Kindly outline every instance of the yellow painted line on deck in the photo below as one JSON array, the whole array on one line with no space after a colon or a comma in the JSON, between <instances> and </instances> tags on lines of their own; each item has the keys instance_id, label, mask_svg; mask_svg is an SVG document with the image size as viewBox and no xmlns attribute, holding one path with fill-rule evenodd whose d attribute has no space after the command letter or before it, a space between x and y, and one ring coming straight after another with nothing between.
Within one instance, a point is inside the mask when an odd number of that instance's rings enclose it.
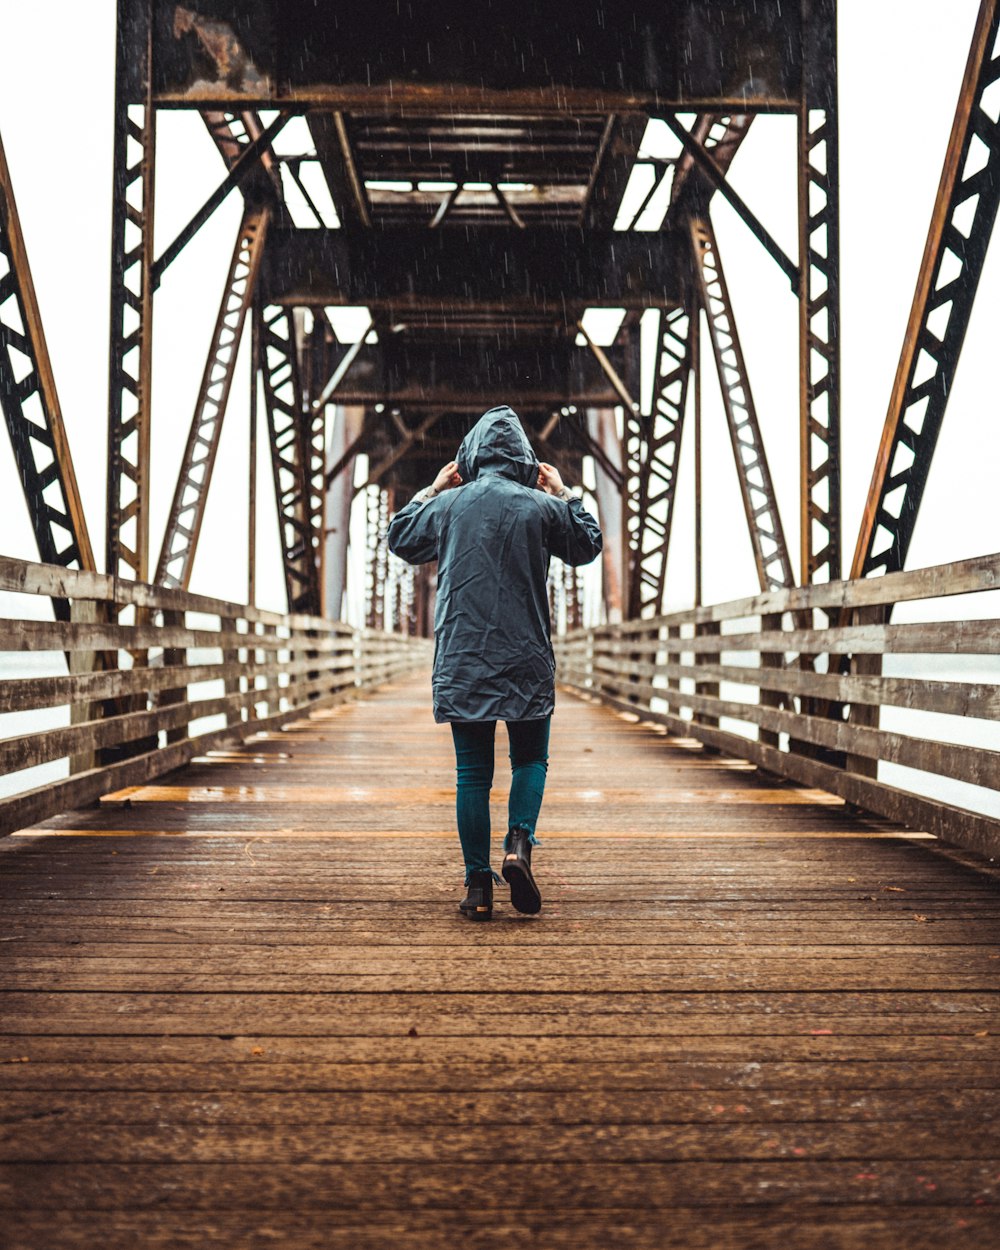
<instances>
[{"instance_id":1,"label":"yellow painted line on deck","mask_svg":"<svg viewBox=\"0 0 1000 1250\"><path fill-rule=\"evenodd\" d=\"M305 785L298 787L283 784L253 786L142 786L126 788L103 796L99 801L106 805L165 802L178 803L221 803L374 804L454 801L454 789L450 787L333 787ZM590 808L605 804L678 805L712 803L786 806L794 805L844 806L844 799L822 791L785 789L771 790L715 790L684 788L661 788L654 790L594 789L560 790L546 796L546 806L571 803Z\"/></svg>"}]
</instances>

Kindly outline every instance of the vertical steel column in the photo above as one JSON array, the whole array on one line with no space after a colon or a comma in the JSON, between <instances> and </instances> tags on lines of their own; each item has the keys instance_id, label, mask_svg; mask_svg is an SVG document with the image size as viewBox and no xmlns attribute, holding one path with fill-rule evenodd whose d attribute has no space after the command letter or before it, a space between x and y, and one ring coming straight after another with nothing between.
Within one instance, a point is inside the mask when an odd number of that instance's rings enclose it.
<instances>
[{"instance_id":1,"label":"vertical steel column","mask_svg":"<svg viewBox=\"0 0 1000 1250\"><path fill-rule=\"evenodd\" d=\"M661 611L672 522L690 366L690 340L691 314L687 308L675 308L664 311L660 328L654 387L653 412L649 415L625 412L625 449L629 540L628 617L656 615Z\"/></svg>"},{"instance_id":2,"label":"vertical steel column","mask_svg":"<svg viewBox=\"0 0 1000 1250\"><path fill-rule=\"evenodd\" d=\"M798 119L799 306L800 395L800 577L803 584L836 580L841 576L839 208L839 148L837 102L836 0L809 0L803 7L802 96Z\"/></svg>"},{"instance_id":3,"label":"vertical steel column","mask_svg":"<svg viewBox=\"0 0 1000 1250\"><path fill-rule=\"evenodd\" d=\"M288 309L277 305L268 305L260 310L258 321L265 402L284 571L289 611L318 613L320 600L313 522L309 507L309 485L307 479L307 452L304 445L301 396L292 318Z\"/></svg>"},{"instance_id":4,"label":"vertical steel column","mask_svg":"<svg viewBox=\"0 0 1000 1250\"><path fill-rule=\"evenodd\" d=\"M259 336L259 296L255 294L251 306L251 341L248 460L248 593L247 602L251 607L256 603L257 506L258 442L258 400L260 381L261 355Z\"/></svg>"},{"instance_id":5,"label":"vertical steel column","mask_svg":"<svg viewBox=\"0 0 1000 1250\"><path fill-rule=\"evenodd\" d=\"M623 521L624 508L621 490L602 466L601 457L595 457L595 491L604 543L602 558L602 586L606 620L613 623L622 620L624 605L624 552ZM611 465L620 469L622 460L621 440L617 431L614 411L605 409L586 409L588 436L598 445Z\"/></svg>"},{"instance_id":6,"label":"vertical steel column","mask_svg":"<svg viewBox=\"0 0 1000 1250\"><path fill-rule=\"evenodd\" d=\"M261 261L269 216L269 209L247 207L241 221L170 510L156 572L157 583L188 589L205 510L209 489L247 312L250 308Z\"/></svg>"},{"instance_id":7,"label":"vertical steel column","mask_svg":"<svg viewBox=\"0 0 1000 1250\"><path fill-rule=\"evenodd\" d=\"M767 590L795 585L791 566L729 295L713 231L707 218L692 218L689 223L695 275L707 318L741 490L761 588Z\"/></svg>"},{"instance_id":8,"label":"vertical steel column","mask_svg":"<svg viewBox=\"0 0 1000 1250\"><path fill-rule=\"evenodd\" d=\"M41 561L88 570L96 568L69 447L3 147L0 140L0 398Z\"/></svg>"},{"instance_id":9,"label":"vertical steel column","mask_svg":"<svg viewBox=\"0 0 1000 1250\"><path fill-rule=\"evenodd\" d=\"M957 106L894 385L852 565L851 577L865 577L903 569L958 363L1000 200L1000 105L995 92L987 94L1000 77L1000 5L997 0L982 0Z\"/></svg>"},{"instance_id":10,"label":"vertical steel column","mask_svg":"<svg viewBox=\"0 0 1000 1250\"><path fill-rule=\"evenodd\" d=\"M152 99L152 30L151 7L119 0L118 9L113 167L106 570L114 575L149 581L149 475L153 298L152 269L155 155L155 112Z\"/></svg>"},{"instance_id":11,"label":"vertical steel column","mask_svg":"<svg viewBox=\"0 0 1000 1250\"><path fill-rule=\"evenodd\" d=\"M343 600L347 584L350 523L354 491L355 456L346 454L364 430L365 414L363 407L337 407L334 419L329 454L330 466L335 467L343 460L343 465L326 487L323 574L323 615L337 619L341 617Z\"/></svg>"}]
</instances>

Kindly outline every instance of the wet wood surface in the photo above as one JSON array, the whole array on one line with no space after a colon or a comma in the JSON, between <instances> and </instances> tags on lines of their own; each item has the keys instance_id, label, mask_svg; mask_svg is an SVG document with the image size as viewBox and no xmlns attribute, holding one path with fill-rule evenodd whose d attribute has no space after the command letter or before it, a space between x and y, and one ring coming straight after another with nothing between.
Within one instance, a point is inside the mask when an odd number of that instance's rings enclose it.
<instances>
[{"instance_id":1,"label":"wet wood surface","mask_svg":"<svg viewBox=\"0 0 1000 1250\"><path fill-rule=\"evenodd\" d=\"M814 790L786 782L599 705L560 695L535 865L545 904L539 917L518 917L500 889L492 923L473 926L457 913L463 875L454 831L451 734L432 720L424 674L244 744L203 755L167 777L124 789L0 844L0 1220L4 1247L351 1247L519 1246L648 1248L991 1247L1000 1240L1000 889L992 866ZM498 732L493 845L498 866L508 771L504 731Z\"/></svg>"}]
</instances>

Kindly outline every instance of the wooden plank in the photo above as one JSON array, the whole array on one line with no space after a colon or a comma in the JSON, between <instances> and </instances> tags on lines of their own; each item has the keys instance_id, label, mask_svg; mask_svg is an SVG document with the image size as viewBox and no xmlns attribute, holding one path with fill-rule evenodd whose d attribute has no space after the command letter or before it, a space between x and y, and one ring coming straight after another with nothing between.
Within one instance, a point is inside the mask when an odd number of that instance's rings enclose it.
<instances>
[{"instance_id":1,"label":"wooden plank","mask_svg":"<svg viewBox=\"0 0 1000 1250\"><path fill-rule=\"evenodd\" d=\"M706 758L686 720L655 727L632 702L625 720L602 703L560 697L536 867L546 901L538 919L517 917L500 889L492 924L472 927L457 915L462 869L454 834L451 746L446 728L431 725L426 675L410 675L374 696L264 728L266 735L122 797L133 804L68 814L0 845L0 1157L0 1202L26 1245L90 1245L97 1225L104 1245L292 1245L421 1247L469 1240L468 1205L482 1190L484 1245L766 1246L895 1249L995 1241L996 1208L976 1207L996 1178L1000 996L1000 874L809 788L779 784L734 758ZM516 1178L517 1199L504 1205L496 1176ZM497 770L497 827L502 829L504 768Z\"/></svg>"},{"instance_id":2,"label":"wooden plank","mask_svg":"<svg viewBox=\"0 0 1000 1250\"><path fill-rule=\"evenodd\" d=\"M1000 789L1000 752L957 744L937 742L851 723L842 723L755 703L737 702L716 697L677 693L649 684L600 677L600 689L616 694L634 708L648 710L651 697L672 702L675 706L718 717L723 716L757 725L776 734L784 732L800 740L872 759L881 760L946 776L991 789ZM637 694L645 701L641 704L633 702Z\"/></svg>"},{"instance_id":3,"label":"wooden plank","mask_svg":"<svg viewBox=\"0 0 1000 1250\"><path fill-rule=\"evenodd\" d=\"M913 828L929 831L958 845L991 858L1000 856L1000 822L945 803L919 796L871 779L847 773L821 761L809 759L765 745L726 731L711 728L647 709L642 712L643 718L666 726L676 733L686 734L720 750L740 755L780 776L785 776L808 785L821 786L861 807L891 819L904 821ZM633 706L610 695L603 695L603 701L624 711L635 711Z\"/></svg>"},{"instance_id":4,"label":"wooden plank","mask_svg":"<svg viewBox=\"0 0 1000 1250\"><path fill-rule=\"evenodd\" d=\"M67 1164L56 1167L30 1163L0 1165L0 1209L21 1206L26 1192L44 1193L49 1204L103 1210L126 1206L218 1211L255 1209L276 1212L306 1207L317 1213L330 1209L387 1211L399 1207L448 1205L490 1211L504 1208L510 1197L496 1182L495 1164L395 1163L361 1169L345 1164L312 1164L304 1161L291 1164ZM626 1163L538 1163L507 1160L504 1167L506 1184L517 1194L521 1212L573 1208L578 1212L610 1207L665 1210L688 1202L709 1211L734 1204L762 1207L803 1198L832 1205L866 1200L873 1204L915 1200L913 1163L888 1161L870 1169L857 1161L728 1162ZM992 1202L997 1194L996 1167L987 1163L938 1161L933 1168L932 1203L971 1203L974 1193Z\"/></svg>"}]
</instances>

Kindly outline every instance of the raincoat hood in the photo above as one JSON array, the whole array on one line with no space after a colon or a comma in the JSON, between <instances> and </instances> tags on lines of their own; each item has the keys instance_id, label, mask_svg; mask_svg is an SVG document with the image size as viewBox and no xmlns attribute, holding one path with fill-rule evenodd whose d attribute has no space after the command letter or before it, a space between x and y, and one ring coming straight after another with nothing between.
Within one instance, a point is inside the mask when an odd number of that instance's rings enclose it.
<instances>
[{"instance_id":1,"label":"raincoat hood","mask_svg":"<svg viewBox=\"0 0 1000 1250\"><path fill-rule=\"evenodd\" d=\"M539 464L517 416L508 406L499 406L486 412L464 438L457 456L458 470L464 482L472 482L482 473L498 474L516 481L525 486L534 486L538 476Z\"/></svg>"}]
</instances>

